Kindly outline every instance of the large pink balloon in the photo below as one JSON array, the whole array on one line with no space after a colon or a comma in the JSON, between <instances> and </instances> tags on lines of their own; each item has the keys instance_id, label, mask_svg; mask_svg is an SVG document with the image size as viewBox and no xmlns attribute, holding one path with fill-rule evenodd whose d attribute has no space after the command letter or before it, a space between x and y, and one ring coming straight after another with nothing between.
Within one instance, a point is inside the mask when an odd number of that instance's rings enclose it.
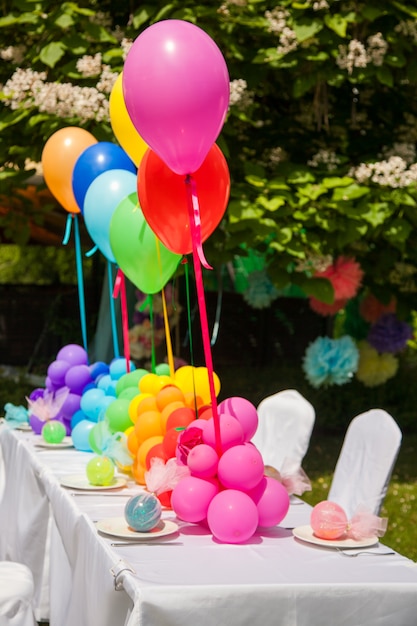
<instances>
[{"instance_id":1,"label":"large pink balloon","mask_svg":"<svg viewBox=\"0 0 417 626\"><path fill-rule=\"evenodd\" d=\"M207 517L207 522L214 537L219 541L225 543L237 544L245 542L255 533L259 520L258 511L255 503L246 493L231 489L227 489L214 496L208 508Z\"/></svg>"},{"instance_id":2,"label":"large pink balloon","mask_svg":"<svg viewBox=\"0 0 417 626\"><path fill-rule=\"evenodd\" d=\"M219 489L218 484L215 480L206 480L192 476L186 476L179 481L172 491L171 500L171 505L177 517L187 522L197 523L205 520L210 502L217 493Z\"/></svg>"},{"instance_id":3,"label":"large pink balloon","mask_svg":"<svg viewBox=\"0 0 417 626\"><path fill-rule=\"evenodd\" d=\"M247 443L240 445L236 445L226 450L221 457L218 464L218 477L222 485L227 488L245 491L250 491L258 485L264 476L264 465L262 457L260 453L254 445Z\"/></svg>"},{"instance_id":4,"label":"large pink balloon","mask_svg":"<svg viewBox=\"0 0 417 626\"><path fill-rule=\"evenodd\" d=\"M237 396L233 396L222 401L218 406L219 415L224 413L235 417L239 422L243 429L245 441L250 441L258 427L259 420L256 407L248 400L242 397Z\"/></svg>"},{"instance_id":5,"label":"large pink balloon","mask_svg":"<svg viewBox=\"0 0 417 626\"><path fill-rule=\"evenodd\" d=\"M223 55L215 42L203 30L187 21L171 19L157 22L142 32L134 42L126 58L123 73L123 91L126 108L135 128L143 139L175 173L182 175L191 174L199 168L221 131L228 110L230 91L228 70Z\"/></svg>"},{"instance_id":6,"label":"large pink balloon","mask_svg":"<svg viewBox=\"0 0 417 626\"><path fill-rule=\"evenodd\" d=\"M248 494L254 501L257 507L259 518L259 526L270 527L277 525L283 520L289 510L290 502L288 493L283 485L275 479L270 477L264 477L258 485L251 491Z\"/></svg>"}]
</instances>

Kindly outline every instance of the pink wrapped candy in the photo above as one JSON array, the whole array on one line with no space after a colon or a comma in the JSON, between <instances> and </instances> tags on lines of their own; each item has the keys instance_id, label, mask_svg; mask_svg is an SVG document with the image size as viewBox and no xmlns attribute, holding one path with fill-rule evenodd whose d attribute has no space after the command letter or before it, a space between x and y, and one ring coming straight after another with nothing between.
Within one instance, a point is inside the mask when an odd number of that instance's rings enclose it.
<instances>
[{"instance_id":1,"label":"pink wrapped candy","mask_svg":"<svg viewBox=\"0 0 417 626\"><path fill-rule=\"evenodd\" d=\"M311 515L310 524L315 535L321 539L332 540L339 539L346 533L348 525L348 519L346 514L342 507L336 503L326 500L317 504L313 509Z\"/></svg>"}]
</instances>

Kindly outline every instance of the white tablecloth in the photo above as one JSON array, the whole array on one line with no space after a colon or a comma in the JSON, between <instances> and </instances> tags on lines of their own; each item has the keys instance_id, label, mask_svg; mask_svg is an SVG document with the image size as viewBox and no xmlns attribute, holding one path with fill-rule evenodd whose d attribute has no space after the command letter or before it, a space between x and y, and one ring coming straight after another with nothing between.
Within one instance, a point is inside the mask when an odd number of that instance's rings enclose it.
<instances>
[{"instance_id":1,"label":"white tablecloth","mask_svg":"<svg viewBox=\"0 0 417 626\"><path fill-rule=\"evenodd\" d=\"M123 515L124 503L141 488L134 484L121 491L93 493L78 492L62 488L59 481L64 474L84 473L89 454L69 449L56 451L35 449L32 434L12 432L1 426L0 431L0 455L6 467L6 481L0 507L0 558L13 558L17 555L34 570L39 611L47 611L51 626L215 626L222 624L229 626L257 625L274 626L417 626L417 565L402 555L345 557L333 550L307 544L294 539L290 527L308 523L310 506L294 504L280 526L256 534L246 545L228 545L217 543L203 525L179 523L179 533L167 538L167 544L111 546L119 540L98 535L94 520ZM176 518L172 512L165 512L164 517ZM114 585L117 572L118 589Z\"/></svg>"}]
</instances>

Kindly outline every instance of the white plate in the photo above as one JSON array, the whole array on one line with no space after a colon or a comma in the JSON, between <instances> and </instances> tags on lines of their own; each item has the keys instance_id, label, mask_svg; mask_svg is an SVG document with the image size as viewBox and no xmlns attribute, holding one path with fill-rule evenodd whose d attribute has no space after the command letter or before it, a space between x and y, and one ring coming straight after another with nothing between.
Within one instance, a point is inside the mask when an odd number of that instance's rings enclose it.
<instances>
[{"instance_id":1,"label":"white plate","mask_svg":"<svg viewBox=\"0 0 417 626\"><path fill-rule=\"evenodd\" d=\"M178 525L174 522L170 520L161 520L155 528L147 532L143 532L135 531L129 527L124 517L113 517L98 521L95 525L98 531L106 535L125 539L142 540L150 540L162 537L173 533L178 530Z\"/></svg>"},{"instance_id":2,"label":"white plate","mask_svg":"<svg viewBox=\"0 0 417 626\"><path fill-rule=\"evenodd\" d=\"M330 548L342 548L342 549L370 547L378 543L379 539L375 536L366 538L361 540L356 540L348 538L344 539L326 540L315 536L310 525L305 525L293 529L293 534L296 538L309 543Z\"/></svg>"},{"instance_id":3,"label":"white plate","mask_svg":"<svg viewBox=\"0 0 417 626\"><path fill-rule=\"evenodd\" d=\"M38 440L36 441L35 446L50 449L51 449L74 448L72 440L70 436L66 436L60 443L50 443L45 441L42 436L39 436Z\"/></svg>"},{"instance_id":4,"label":"white plate","mask_svg":"<svg viewBox=\"0 0 417 626\"><path fill-rule=\"evenodd\" d=\"M20 425L15 427L16 430L25 431L32 431L32 429L29 423L24 423L24 422Z\"/></svg>"},{"instance_id":5,"label":"white plate","mask_svg":"<svg viewBox=\"0 0 417 626\"><path fill-rule=\"evenodd\" d=\"M127 485L127 478L115 476L111 484L107 485L94 485L89 482L87 476L81 474L79 475L71 475L65 476L61 478L60 482L62 486L74 489L97 491L98 490L109 490L118 489Z\"/></svg>"}]
</instances>

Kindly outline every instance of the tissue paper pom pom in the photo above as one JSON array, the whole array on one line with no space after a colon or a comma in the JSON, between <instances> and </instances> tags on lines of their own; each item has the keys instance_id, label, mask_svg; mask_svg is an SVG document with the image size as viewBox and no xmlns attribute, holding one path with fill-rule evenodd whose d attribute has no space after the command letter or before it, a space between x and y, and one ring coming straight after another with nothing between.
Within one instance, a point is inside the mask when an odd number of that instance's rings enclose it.
<instances>
[{"instance_id":1,"label":"tissue paper pom pom","mask_svg":"<svg viewBox=\"0 0 417 626\"><path fill-rule=\"evenodd\" d=\"M278 297L279 293L263 269L259 271L255 271L249 274L248 279L248 287L243 293L243 297L247 304L256 309L261 309L268 308L274 300Z\"/></svg>"},{"instance_id":2,"label":"tissue paper pom pom","mask_svg":"<svg viewBox=\"0 0 417 626\"><path fill-rule=\"evenodd\" d=\"M373 323L377 321L382 314L389 313L395 313L396 309L396 298L391 298L390 302L386 305L381 302L372 294L367 294L362 300L360 304L360 313L363 318L367 321Z\"/></svg>"},{"instance_id":3,"label":"tissue paper pom pom","mask_svg":"<svg viewBox=\"0 0 417 626\"><path fill-rule=\"evenodd\" d=\"M311 513L310 524L313 531L316 536L323 539L332 540L338 539L345 534L348 524L347 515L341 506L334 502L325 500L315 505Z\"/></svg>"},{"instance_id":4,"label":"tissue paper pom pom","mask_svg":"<svg viewBox=\"0 0 417 626\"><path fill-rule=\"evenodd\" d=\"M381 316L371 327L367 338L369 343L380 353L388 352L393 353L401 351L405 348L407 343L413 336L413 331L410 325L398 319L394 313L386 313Z\"/></svg>"},{"instance_id":5,"label":"tissue paper pom pom","mask_svg":"<svg viewBox=\"0 0 417 626\"><path fill-rule=\"evenodd\" d=\"M312 310L317 313L324 316L328 316L335 315L339 311L344 308L347 302L347 299L336 300L331 304L327 304L313 297L309 298L309 303Z\"/></svg>"},{"instance_id":6,"label":"tissue paper pom pom","mask_svg":"<svg viewBox=\"0 0 417 626\"><path fill-rule=\"evenodd\" d=\"M303 359L303 369L308 380L312 386L318 388L323 384L328 385L334 384L341 385L351 380L358 367L359 353L355 343L348 335L337 339L332 339L328 337L319 337L313 342L309 344Z\"/></svg>"},{"instance_id":7,"label":"tissue paper pom pom","mask_svg":"<svg viewBox=\"0 0 417 626\"><path fill-rule=\"evenodd\" d=\"M341 256L323 271L314 273L315 277L327 278L332 284L334 291L335 300L349 299L354 297L357 293L363 277L363 271L358 263L353 259Z\"/></svg>"},{"instance_id":8,"label":"tissue paper pom pom","mask_svg":"<svg viewBox=\"0 0 417 626\"><path fill-rule=\"evenodd\" d=\"M358 344L359 350L359 365L356 374L357 379L366 386L373 387L383 384L397 373L399 364L397 359L393 354L389 353L379 354L376 349L371 346L368 342L363 341Z\"/></svg>"}]
</instances>

